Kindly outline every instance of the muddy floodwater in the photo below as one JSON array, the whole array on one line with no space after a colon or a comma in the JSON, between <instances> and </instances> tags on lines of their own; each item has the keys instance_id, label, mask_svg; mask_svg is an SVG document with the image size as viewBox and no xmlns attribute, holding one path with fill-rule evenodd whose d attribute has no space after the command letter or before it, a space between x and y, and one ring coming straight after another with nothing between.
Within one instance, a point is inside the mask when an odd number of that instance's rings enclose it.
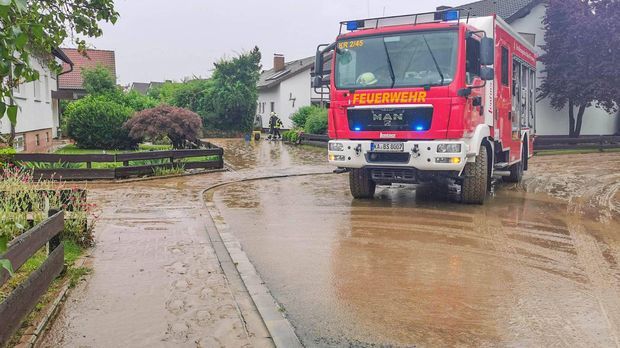
<instances>
[{"instance_id":1,"label":"muddy floodwater","mask_svg":"<svg viewBox=\"0 0 620 348\"><path fill-rule=\"evenodd\" d=\"M383 345L406 346L594 346L607 347L620 345L620 222L616 214L619 156L612 153L588 164L577 161L576 166L581 172L561 172L563 158L536 158L531 164L557 173L531 171L524 185L497 187L496 195L483 206L459 205L435 194L433 187L381 188L373 201L357 201L350 198L347 175L327 175L255 181L224 186L215 192L213 199L230 229L241 242L242 246L292 323L305 346L372 346ZM585 195L577 195L577 189L570 186L583 181L590 181L590 189L578 186ZM591 168L595 163L604 163L597 169ZM587 162L590 158L584 155L579 160Z\"/></svg>"},{"instance_id":2,"label":"muddy floodwater","mask_svg":"<svg viewBox=\"0 0 620 348\"><path fill-rule=\"evenodd\" d=\"M239 296L221 267L209 235L217 232L203 201L203 189L225 183L205 196L214 200L217 221L234 234L306 346L585 346L619 346L620 326L620 153L534 158L523 185L500 185L485 206L468 206L452 203L431 187L379 188L375 201L354 201L349 194L347 175L329 174L325 149L292 146L277 142L248 143L241 140L214 140L223 147L229 171L151 181L88 185L90 202L97 204L100 217L95 230L96 245L90 252L87 264L93 271L70 294L40 346L48 347L272 347L273 343L250 299Z\"/></svg>"}]
</instances>

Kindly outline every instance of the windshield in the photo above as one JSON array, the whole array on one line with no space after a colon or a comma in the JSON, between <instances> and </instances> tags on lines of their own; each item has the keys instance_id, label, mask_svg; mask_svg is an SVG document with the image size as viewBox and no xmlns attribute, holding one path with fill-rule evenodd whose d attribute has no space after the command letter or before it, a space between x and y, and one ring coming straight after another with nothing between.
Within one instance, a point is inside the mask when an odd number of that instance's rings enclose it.
<instances>
[{"instance_id":1,"label":"windshield","mask_svg":"<svg viewBox=\"0 0 620 348\"><path fill-rule=\"evenodd\" d=\"M337 89L356 89L410 87L448 85L453 81L456 67L457 51L457 31L445 31L410 33L393 35L367 37L339 41L337 44L335 81Z\"/></svg>"}]
</instances>

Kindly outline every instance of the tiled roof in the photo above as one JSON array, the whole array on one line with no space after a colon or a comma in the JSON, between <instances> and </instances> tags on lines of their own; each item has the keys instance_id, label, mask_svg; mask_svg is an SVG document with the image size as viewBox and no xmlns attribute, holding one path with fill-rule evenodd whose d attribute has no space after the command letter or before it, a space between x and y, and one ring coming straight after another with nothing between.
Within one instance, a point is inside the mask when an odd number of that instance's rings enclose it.
<instances>
[{"instance_id":1,"label":"tiled roof","mask_svg":"<svg viewBox=\"0 0 620 348\"><path fill-rule=\"evenodd\" d=\"M528 14L531 9L543 0L482 0L460 6L456 6L456 8L469 10L471 16L479 17L480 16L487 16L496 14L502 18L507 22L510 23L519 18L521 18Z\"/></svg>"},{"instance_id":2,"label":"tiled roof","mask_svg":"<svg viewBox=\"0 0 620 348\"><path fill-rule=\"evenodd\" d=\"M115 55L114 51L102 50L86 50L86 56L83 55L75 49L71 48L60 48L74 64L73 71L69 73L61 75L59 78L59 89L83 89L82 84L83 82L81 72L84 68L92 68L100 65L109 69L113 76L116 78L116 72ZM65 62L63 65L63 71L68 71L70 67Z\"/></svg>"},{"instance_id":3,"label":"tiled roof","mask_svg":"<svg viewBox=\"0 0 620 348\"><path fill-rule=\"evenodd\" d=\"M277 85L283 81L305 70L310 68L314 65L314 61L315 57L311 56L306 58L285 63L285 67L283 70L276 72L272 69L263 71L260 77L258 84L258 89L264 89L273 87Z\"/></svg>"}]
</instances>

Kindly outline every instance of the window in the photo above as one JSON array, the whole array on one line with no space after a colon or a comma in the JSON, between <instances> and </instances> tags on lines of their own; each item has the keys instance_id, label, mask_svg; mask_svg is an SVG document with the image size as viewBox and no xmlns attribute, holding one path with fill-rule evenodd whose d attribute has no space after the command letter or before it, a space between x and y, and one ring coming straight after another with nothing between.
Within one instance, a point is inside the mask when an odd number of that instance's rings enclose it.
<instances>
[{"instance_id":1,"label":"window","mask_svg":"<svg viewBox=\"0 0 620 348\"><path fill-rule=\"evenodd\" d=\"M271 112L275 112L275 102L271 102L270 104L270 108Z\"/></svg>"},{"instance_id":2,"label":"window","mask_svg":"<svg viewBox=\"0 0 620 348\"><path fill-rule=\"evenodd\" d=\"M441 30L412 33L394 34L379 36L360 37L355 40L348 39L337 43L335 81L338 89L358 89L449 85L454 79L457 65L458 39L458 33L454 30Z\"/></svg>"},{"instance_id":3,"label":"window","mask_svg":"<svg viewBox=\"0 0 620 348\"><path fill-rule=\"evenodd\" d=\"M475 77L479 77L480 75L481 64L480 63L480 41L473 37L466 39L466 84L472 84Z\"/></svg>"},{"instance_id":4,"label":"window","mask_svg":"<svg viewBox=\"0 0 620 348\"><path fill-rule=\"evenodd\" d=\"M49 143L50 141L50 136L49 132L46 132L46 143Z\"/></svg>"},{"instance_id":5,"label":"window","mask_svg":"<svg viewBox=\"0 0 620 348\"><path fill-rule=\"evenodd\" d=\"M35 80L37 81L33 81L34 96L34 100L37 101L41 101L41 84L40 80Z\"/></svg>"},{"instance_id":6,"label":"window","mask_svg":"<svg viewBox=\"0 0 620 348\"><path fill-rule=\"evenodd\" d=\"M502 84L505 86L509 86L509 52L507 48L506 47L502 47L501 68L501 76Z\"/></svg>"},{"instance_id":7,"label":"window","mask_svg":"<svg viewBox=\"0 0 620 348\"><path fill-rule=\"evenodd\" d=\"M35 140L36 146L40 146L40 139L39 134L36 134L35 136Z\"/></svg>"},{"instance_id":8,"label":"window","mask_svg":"<svg viewBox=\"0 0 620 348\"><path fill-rule=\"evenodd\" d=\"M43 93L45 93L45 101L49 103L50 102L51 92L49 88L49 78L46 74L44 77L44 89Z\"/></svg>"},{"instance_id":9,"label":"window","mask_svg":"<svg viewBox=\"0 0 620 348\"><path fill-rule=\"evenodd\" d=\"M13 146L16 151L19 152L25 151L25 140L23 135L19 135L15 137Z\"/></svg>"}]
</instances>

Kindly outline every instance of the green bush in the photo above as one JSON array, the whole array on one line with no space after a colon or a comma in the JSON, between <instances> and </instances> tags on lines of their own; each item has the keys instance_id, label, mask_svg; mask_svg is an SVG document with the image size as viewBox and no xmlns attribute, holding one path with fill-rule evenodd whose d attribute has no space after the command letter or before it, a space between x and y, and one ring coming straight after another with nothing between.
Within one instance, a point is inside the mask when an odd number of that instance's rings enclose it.
<instances>
[{"instance_id":1,"label":"green bush","mask_svg":"<svg viewBox=\"0 0 620 348\"><path fill-rule=\"evenodd\" d=\"M136 142L129 137L129 131L123 128L123 124L128 120L133 113L131 108L121 105L111 99L107 96L88 96L68 105L64 115L65 126L69 137L76 141L77 147L82 148L111 149L131 149L136 147Z\"/></svg>"},{"instance_id":2,"label":"green bush","mask_svg":"<svg viewBox=\"0 0 620 348\"><path fill-rule=\"evenodd\" d=\"M12 155L16 153L15 149L11 147L8 147L4 148L0 148L0 163L3 163L8 162L11 156Z\"/></svg>"},{"instance_id":3,"label":"green bush","mask_svg":"<svg viewBox=\"0 0 620 348\"><path fill-rule=\"evenodd\" d=\"M312 113L309 115L304 128L305 132L309 134L326 134L328 126L328 118L327 109L318 108L317 112Z\"/></svg>"},{"instance_id":4,"label":"green bush","mask_svg":"<svg viewBox=\"0 0 620 348\"><path fill-rule=\"evenodd\" d=\"M304 128L306 124L308 117L313 114L321 112L322 108L315 106L303 106L296 112L292 115L290 117L294 124L298 128Z\"/></svg>"}]
</instances>

